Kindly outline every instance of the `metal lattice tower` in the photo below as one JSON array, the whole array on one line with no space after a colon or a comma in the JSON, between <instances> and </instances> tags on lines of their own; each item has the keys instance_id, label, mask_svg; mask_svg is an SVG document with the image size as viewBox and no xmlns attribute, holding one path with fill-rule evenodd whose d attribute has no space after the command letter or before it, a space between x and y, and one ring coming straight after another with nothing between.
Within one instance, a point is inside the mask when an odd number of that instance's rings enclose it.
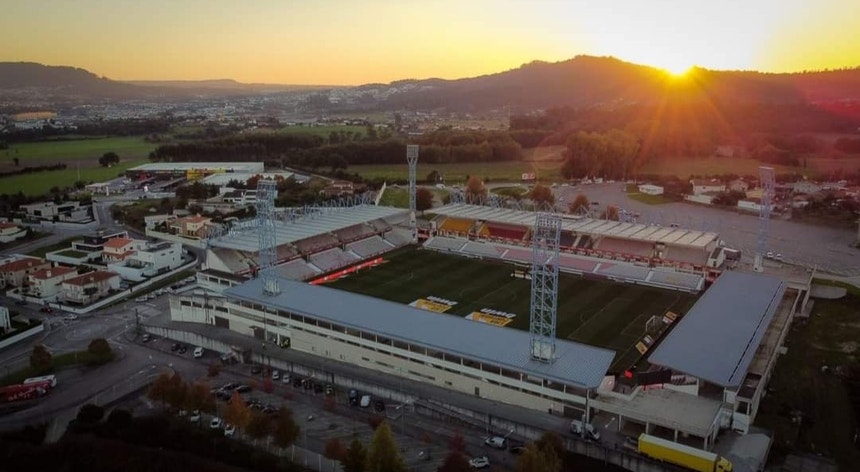
<instances>
[{"instance_id":1,"label":"metal lattice tower","mask_svg":"<svg viewBox=\"0 0 860 472\"><path fill-rule=\"evenodd\" d=\"M278 281L272 270L277 261L277 244L275 224L276 217L274 208L274 202L277 191L277 183L272 180L261 179L258 183L256 205L258 234L259 238L258 265L258 275L263 282L263 295L274 295L280 293Z\"/></svg>"},{"instance_id":2,"label":"metal lattice tower","mask_svg":"<svg viewBox=\"0 0 860 472\"><path fill-rule=\"evenodd\" d=\"M537 213L533 234L532 242L533 256L531 274L530 341L530 356L536 360L549 363L554 361L556 344L556 326L559 270L558 266L561 223L560 215L552 213Z\"/></svg>"},{"instance_id":3,"label":"metal lattice tower","mask_svg":"<svg viewBox=\"0 0 860 472\"><path fill-rule=\"evenodd\" d=\"M416 175L419 152L419 145L407 145L407 151L406 151L409 168L409 199L410 221L410 227L412 234L412 242L417 244L417 231L416 208Z\"/></svg>"},{"instance_id":4,"label":"metal lattice tower","mask_svg":"<svg viewBox=\"0 0 860 472\"><path fill-rule=\"evenodd\" d=\"M767 236L772 205L772 201L775 190L775 176L773 167L761 167L759 168L762 191L761 203L759 215L759 231L757 243L757 251L754 261L754 270L760 272L764 271L763 262L766 249Z\"/></svg>"}]
</instances>

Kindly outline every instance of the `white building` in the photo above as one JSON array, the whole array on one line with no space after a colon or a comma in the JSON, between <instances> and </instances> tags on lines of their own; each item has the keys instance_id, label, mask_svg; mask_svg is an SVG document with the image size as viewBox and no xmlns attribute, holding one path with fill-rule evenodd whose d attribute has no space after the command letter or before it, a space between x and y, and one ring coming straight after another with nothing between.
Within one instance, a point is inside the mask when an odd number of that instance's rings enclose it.
<instances>
[{"instance_id":1,"label":"white building","mask_svg":"<svg viewBox=\"0 0 860 472\"><path fill-rule=\"evenodd\" d=\"M726 191L726 185L721 181L714 179L709 180L697 179L691 179L690 183L693 185L693 195L699 195L709 193L716 193Z\"/></svg>"},{"instance_id":2,"label":"white building","mask_svg":"<svg viewBox=\"0 0 860 472\"><path fill-rule=\"evenodd\" d=\"M822 186L814 182L804 180L802 181L795 182L791 184L792 192L796 193L805 194L814 194L822 190Z\"/></svg>"},{"instance_id":3,"label":"white building","mask_svg":"<svg viewBox=\"0 0 860 472\"><path fill-rule=\"evenodd\" d=\"M43 259L33 257L25 256L10 260L0 265L0 287L22 287L28 280L28 275L41 269L50 268L51 264Z\"/></svg>"},{"instance_id":4,"label":"white building","mask_svg":"<svg viewBox=\"0 0 860 472\"><path fill-rule=\"evenodd\" d=\"M134 250L121 261L108 264L109 270L118 274L125 280L134 281L139 281L168 272L180 266L182 262L182 247L180 243L170 242L158 242L137 245Z\"/></svg>"},{"instance_id":5,"label":"white building","mask_svg":"<svg viewBox=\"0 0 860 472\"><path fill-rule=\"evenodd\" d=\"M63 301L83 305L90 304L109 295L111 290L118 290L120 285L120 277L117 273L102 271L95 271L63 281L61 289L61 297Z\"/></svg>"},{"instance_id":6,"label":"white building","mask_svg":"<svg viewBox=\"0 0 860 472\"><path fill-rule=\"evenodd\" d=\"M27 233L26 229L18 226L17 224L5 222L0 222L0 243L8 243L21 238L25 237Z\"/></svg>"},{"instance_id":7,"label":"white building","mask_svg":"<svg viewBox=\"0 0 860 472\"><path fill-rule=\"evenodd\" d=\"M47 202L42 202L25 205L21 205L20 208L25 211L27 219L54 222L75 222L80 223L92 221L91 212L91 205L82 205L77 201L69 201L56 204L52 201Z\"/></svg>"},{"instance_id":8,"label":"white building","mask_svg":"<svg viewBox=\"0 0 860 472\"><path fill-rule=\"evenodd\" d=\"M638 186L638 189L640 193L651 195L662 195L664 192L664 187L651 184L643 184Z\"/></svg>"},{"instance_id":9,"label":"white building","mask_svg":"<svg viewBox=\"0 0 860 472\"><path fill-rule=\"evenodd\" d=\"M0 306L0 334L3 334L7 332L11 329L11 321L8 308Z\"/></svg>"},{"instance_id":10,"label":"white building","mask_svg":"<svg viewBox=\"0 0 860 472\"><path fill-rule=\"evenodd\" d=\"M145 241L136 240L129 238L120 237L110 239L103 244L102 254L101 258L103 262L107 264L117 262L122 262L135 253L138 248L145 245Z\"/></svg>"},{"instance_id":11,"label":"white building","mask_svg":"<svg viewBox=\"0 0 860 472\"><path fill-rule=\"evenodd\" d=\"M77 269L63 266L57 266L49 268L37 270L29 275L29 291L28 295L44 299L48 301L55 301L61 292L63 282L78 276Z\"/></svg>"}]
</instances>

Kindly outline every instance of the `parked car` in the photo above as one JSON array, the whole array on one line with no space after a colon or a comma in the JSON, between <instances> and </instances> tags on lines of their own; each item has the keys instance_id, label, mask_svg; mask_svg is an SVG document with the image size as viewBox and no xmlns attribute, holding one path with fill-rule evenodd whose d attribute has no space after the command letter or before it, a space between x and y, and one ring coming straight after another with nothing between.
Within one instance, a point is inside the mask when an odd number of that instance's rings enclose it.
<instances>
[{"instance_id":1,"label":"parked car","mask_svg":"<svg viewBox=\"0 0 860 472\"><path fill-rule=\"evenodd\" d=\"M334 389L332 385L331 384L327 384L325 388L325 394L328 396L330 396L334 394Z\"/></svg>"},{"instance_id":2,"label":"parked car","mask_svg":"<svg viewBox=\"0 0 860 472\"><path fill-rule=\"evenodd\" d=\"M371 402L371 395L363 395L360 401L360 405L362 408L366 408L370 406Z\"/></svg>"},{"instance_id":3,"label":"parked car","mask_svg":"<svg viewBox=\"0 0 860 472\"><path fill-rule=\"evenodd\" d=\"M584 423L578 420L572 420L570 424L570 429L571 433L582 436L587 439L598 441L600 440L600 434L592 424L588 423Z\"/></svg>"},{"instance_id":4,"label":"parked car","mask_svg":"<svg viewBox=\"0 0 860 472\"><path fill-rule=\"evenodd\" d=\"M374 403L374 410L377 412L384 412L386 407L384 401L380 399L377 399Z\"/></svg>"},{"instance_id":5,"label":"parked car","mask_svg":"<svg viewBox=\"0 0 860 472\"><path fill-rule=\"evenodd\" d=\"M281 380L283 384L290 384L291 382L291 377L289 373L283 373L281 377Z\"/></svg>"},{"instance_id":6,"label":"parked car","mask_svg":"<svg viewBox=\"0 0 860 472\"><path fill-rule=\"evenodd\" d=\"M180 344L178 343L173 343L171 346L170 350L173 352L175 352L179 350L180 346Z\"/></svg>"},{"instance_id":7,"label":"parked car","mask_svg":"<svg viewBox=\"0 0 860 472\"><path fill-rule=\"evenodd\" d=\"M148 333L147 333L142 336L142 342L146 343L150 341L152 338L150 334Z\"/></svg>"},{"instance_id":8,"label":"parked car","mask_svg":"<svg viewBox=\"0 0 860 472\"><path fill-rule=\"evenodd\" d=\"M78 319L78 316L75 314L71 314L71 313L63 316L63 319L66 321L74 321Z\"/></svg>"},{"instance_id":9,"label":"parked car","mask_svg":"<svg viewBox=\"0 0 860 472\"><path fill-rule=\"evenodd\" d=\"M214 417L210 422L210 428L213 429L218 429L222 427L223 423L223 422L220 418L216 417Z\"/></svg>"},{"instance_id":10,"label":"parked car","mask_svg":"<svg viewBox=\"0 0 860 472\"><path fill-rule=\"evenodd\" d=\"M251 370L250 369L251 374L257 375L261 373L262 371L262 366L257 364L253 364L255 365L252 365Z\"/></svg>"},{"instance_id":11,"label":"parked car","mask_svg":"<svg viewBox=\"0 0 860 472\"><path fill-rule=\"evenodd\" d=\"M239 386L235 388L235 391L239 393L246 393L251 391L252 390L250 386L246 385L239 385Z\"/></svg>"},{"instance_id":12,"label":"parked car","mask_svg":"<svg viewBox=\"0 0 860 472\"><path fill-rule=\"evenodd\" d=\"M499 436L492 436L485 439L484 444L491 447L504 450L507 446L506 438Z\"/></svg>"},{"instance_id":13,"label":"parked car","mask_svg":"<svg viewBox=\"0 0 860 472\"><path fill-rule=\"evenodd\" d=\"M53 309L51 307L45 306L40 309L41 312L46 313L53 313Z\"/></svg>"},{"instance_id":14,"label":"parked car","mask_svg":"<svg viewBox=\"0 0 860 472\"><path fill-rule=\"evenodd\" d=\"M280 379L280 375L279 371L275 370L273 370L272 373L272 380L278 380Z\"/></svg>"},{"instance_id":15,"label":"parked car","mask_svg":"<svg viewBox=\"0 0 860 472\"><path fill-rule=\"evenodd\" d=\"M520 455L525 451L526 447L527 446L520 444L516 444L518 445L511 445L508 450L511 454Z\"/></svg>"},{"instance_id":16,"label":"parked car","mask_svg":"<svg viewBox=\"0 0 860 472\"><path fill-rule=\"evenodd\" d=\"M233 437L236 431L236 427L233 425L231 425L227 424L224 430L224 436L227 437Z\"/></svg>"},{"instance_id":17,"label":"parked car","mask_svg":"<svg viewBox=\"0 0 860 472\"><path fill-rule=\"evenodd\" d=\"M490 464L488 459L485 455L480 457L476 457L469 460L469 464L470 468L475 469L481 469L489 467Z\"/></svg>"},{"instance_id":18,"label":"parked car","mask_svg":"<svg viewBox=\"0 0 860 472\"><path fill-rule=\"evenodd\" d=\"M183 344L180 344L178 352L181 354L183 354L187 352L187 346Z\"/></svg>"},{"instance_id":19,"label":"parked car","mask_svg":"<svg viewBox=\"0 0 860 472\"><path fill-rule=\"evenodd\" d=\"M195 348L193 354L194 358L202 358L204 354L204 349L201 347L199 346Z\"/></svg>"},{"instance_id":20,"label":"parked car","mask_svg":"<svg viewBox=\"0 0 860 472\"><path fill-rule=\"evenodd\" d=\"M189 421L193 423L199 423L201 419L201 415L199 410L194 410L189 418Z\"/></svg>"},{"instance_id":21,"label":"parked car","mask_svg":"<svg viewBox=\"0 0 860 472\"><path fill-rule=\"evenodd\" d=\"M348 400L350 405L353 406L357 406L359 403L359 398L360 396L358 391L354 389L350 389L348 393Z\"/></svg>"}]
</instances>

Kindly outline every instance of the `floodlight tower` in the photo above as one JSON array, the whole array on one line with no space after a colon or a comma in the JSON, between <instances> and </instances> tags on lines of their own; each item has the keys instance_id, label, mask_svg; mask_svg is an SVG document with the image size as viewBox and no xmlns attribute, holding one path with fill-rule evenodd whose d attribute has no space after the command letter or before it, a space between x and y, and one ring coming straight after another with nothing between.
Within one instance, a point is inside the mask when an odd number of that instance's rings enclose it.
<instances>
[{"instance_id":1,"label":"floodlight tower","mask_svg":"<svg viewBox=\"0 0 860 472\"><path fill-rule=\"evenodd\" d=\"M772 204L772 200L775 192L775 176L773 167L759 167L760 179L762 190L761 203L759 215L759 231L757 243L758 245L753 267L755 271L760 272L764 270L763 263L766 247L766 243Z\"/></svg>"},{"instance_id":2,"label":"floodlight tower","mask_svg":"<svg viewBox=\"0 0 860 472\"><path fill-rule=\"evenodd\" d=\"M531 274L530 338L530 355L532 359L548 363L555 361L557 304L558 292L558 268L561 219L559 214L542 212L536 214L532 243L533 256Z\"/></svg>"},{"instance_id":3,"label":"floodlight tower","mask_svg":"<svg viewBox=\"0 0 860 472\"><path fill-rule=\"evenodd\" d=\"M416 208L416 179L417 165L419 153L419 145L407 145L407 158L409 169L409 199L410 221L410 227L412 234L412 242L417 244L417 231Z\"/></svg>"},{"instance_id":4,"label":"floodlight tower","mask_svg":"<svg viewBox=\"0 0 860 472\"><path fill-rule=\"evenodd\" d=\"M256 206L259 243L258 258L258 275L263 282L263 295L275 295L280 292L277 277L272 273L277 261L277 242L275 225L274 202L277 191L276 181L261 179L258 181Z\"/></svg>"}]
</instances>

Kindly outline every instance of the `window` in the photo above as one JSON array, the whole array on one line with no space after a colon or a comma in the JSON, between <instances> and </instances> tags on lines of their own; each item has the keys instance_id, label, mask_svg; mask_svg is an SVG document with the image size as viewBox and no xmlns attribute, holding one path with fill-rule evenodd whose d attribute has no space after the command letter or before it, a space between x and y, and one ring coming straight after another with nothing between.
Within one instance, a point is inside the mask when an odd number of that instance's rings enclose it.
<instances>
[{"instance_id":1,"label":"window","mask_svg":"<svg viewBox=\"0 0 860 472\"><path fill-rule=\"evenodd\" d=\"M406 343L401 341L394 340L393 342L393 346L398 349L403 349L401 350L408 351L409 349L409 344Z\"/></svg>"}]
</instances>

